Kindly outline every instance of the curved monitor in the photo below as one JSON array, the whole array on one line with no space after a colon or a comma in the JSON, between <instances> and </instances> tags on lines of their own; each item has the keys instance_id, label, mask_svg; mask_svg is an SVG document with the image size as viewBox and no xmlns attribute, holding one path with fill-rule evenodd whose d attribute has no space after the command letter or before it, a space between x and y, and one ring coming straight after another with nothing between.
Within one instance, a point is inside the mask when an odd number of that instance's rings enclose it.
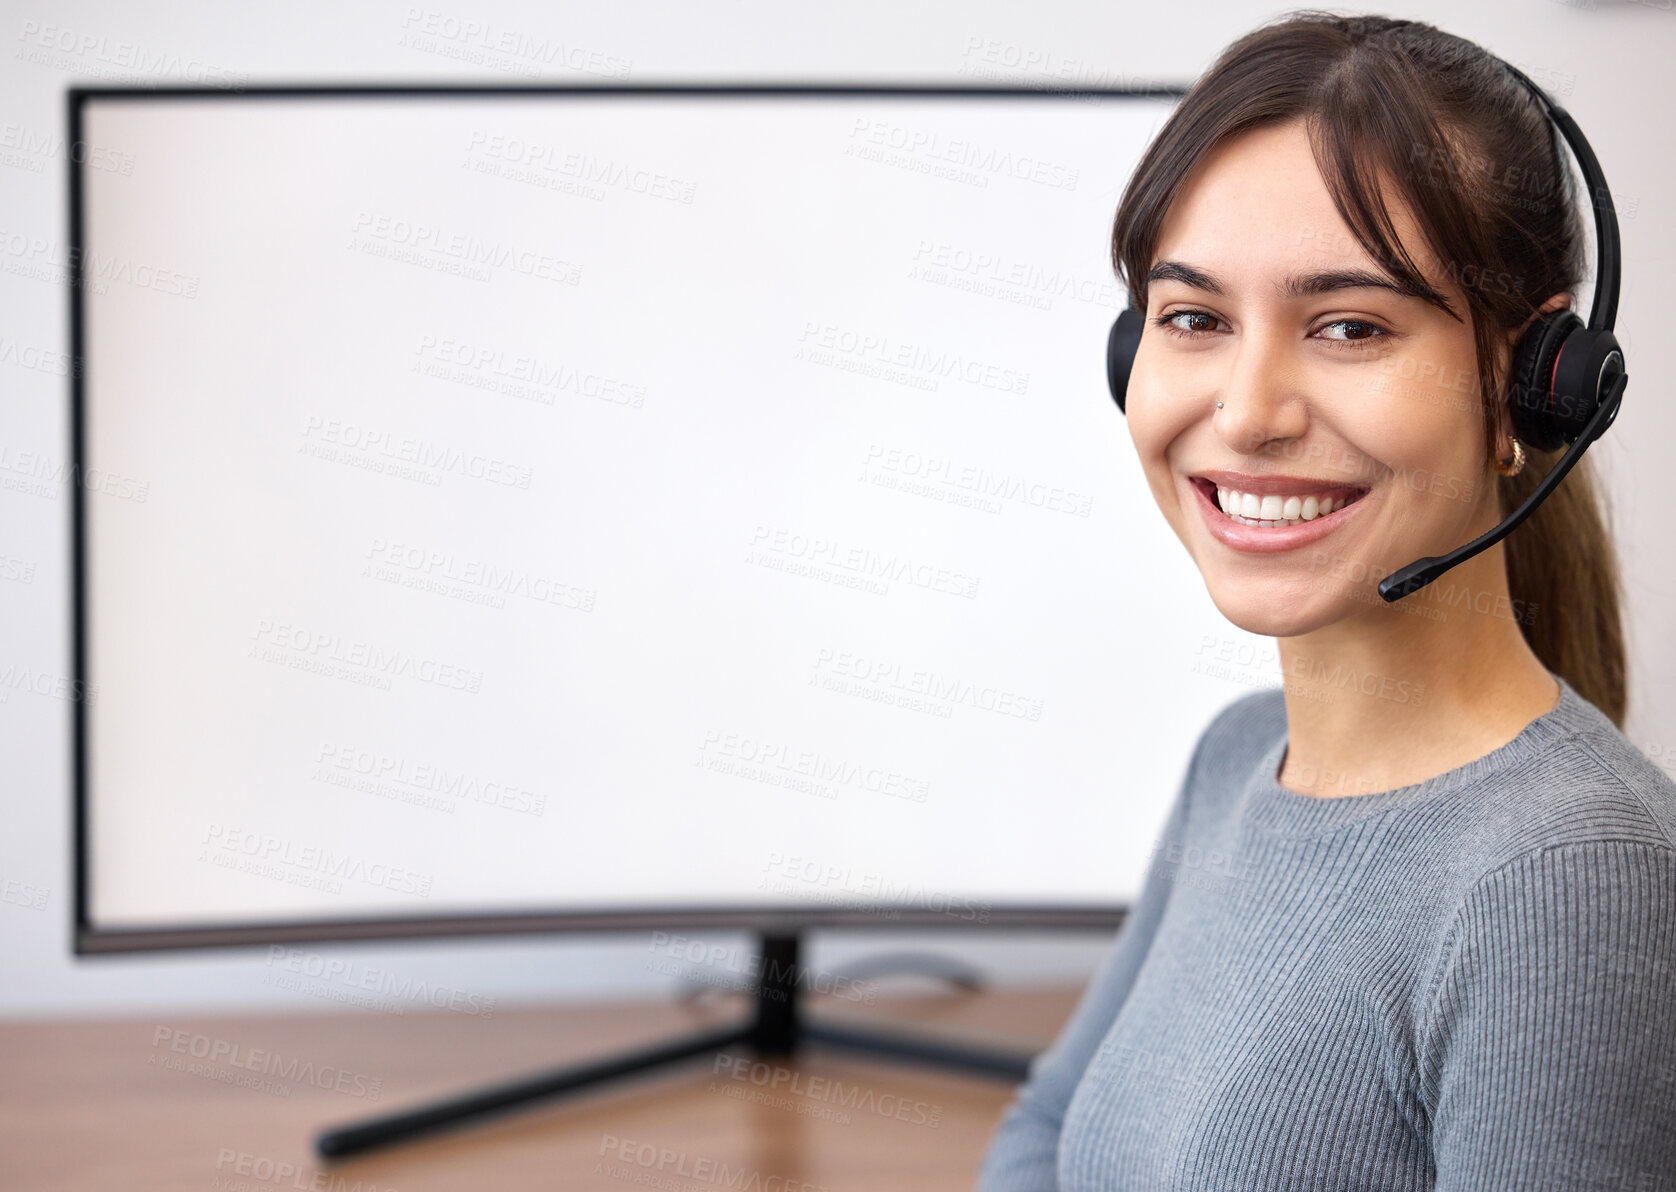
<instances>
[{"instance_id":1,"label":"curved monitor","mask_svg":"<svg viewBox=\"0 0 1676 1192\"><path fill-rule=\"evenodd\" d=\"M79 934L81 951L482 931L786 924L1116 924L1134 891L1194 740L1213 711L1273 673L1216 613L1151 499L1102 375L1105 330L1123 300L1109 262L1110 221L1128 172L1177 97L1170 93L819 87L439 88L76 91L74 137L99 149L73 164L72 221L81 277L75 289L77 594Z\"/></svg>"}]
</instances>

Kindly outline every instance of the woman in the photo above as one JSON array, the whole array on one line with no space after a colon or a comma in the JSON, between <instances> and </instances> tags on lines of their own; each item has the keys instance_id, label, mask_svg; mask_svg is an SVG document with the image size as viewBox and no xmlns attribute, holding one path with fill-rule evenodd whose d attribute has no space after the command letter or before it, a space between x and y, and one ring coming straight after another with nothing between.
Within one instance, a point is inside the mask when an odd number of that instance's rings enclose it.
<instances>
[{"instance_id":1,"label":"woman","mask_svg":"<svg viewBox=\"0 0 1676 1192\"><path fill-rule=\"evenodd\" d=\"M1127 423L1154 497L1230 622L1277 639L1284 685L1233 700L1201 735L1130 917L1070 1020L1010 1103L983 1163L980 1192L1047 1188L1124 1190L1676 1188L1676 785L1621 735L1626 689L1616 564L1586 456L1521 528L1413 595L1387 605L1374 589L1396 567L1471 541L1516 505L1560 455L1515 443L1506 398L1510 350L1537 313L1570 304L1581 278L1585 229L1551 122L1523 85L1480 47L1417 22L1299 12L1242 37L1197 82L1142 159L1117 210L1113 258L1146 322L1126 391Z\"/></svg>"}]
</instances>

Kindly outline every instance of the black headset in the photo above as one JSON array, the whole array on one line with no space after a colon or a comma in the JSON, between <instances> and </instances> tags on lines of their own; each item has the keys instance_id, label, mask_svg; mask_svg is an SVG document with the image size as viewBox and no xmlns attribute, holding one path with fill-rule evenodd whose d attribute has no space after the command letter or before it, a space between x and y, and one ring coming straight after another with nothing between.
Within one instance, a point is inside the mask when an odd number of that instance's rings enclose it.
<instances>
[{"instance_id":1,"label":"black headset","mask_svg":"<svg viewBox=\"0 0 1676 1192\"><path fill-rule=\"evenodd\" d=\"M1620 242L1615 208L1597 158L1573 119L1522 72L1505 62L1501 63L1532 92L1560 130L1582 168L1595 214L1598 261L1590 315L1586 324L1569 308L1538 315L1517 342L1509 375L1512 425L1517 439L1539 450L1554 450L1567 443L1569 449L1513 514L1477 539L1442 556L1426 557L1399 569L1379 583L1379 595L1390 603L1426 586L1450 568L1498 542L1518 526L1546 499L1586 450L1615 419L1627 381L1623 352L1613 332L1619 296ZM1124 411L1126 388L1144 325L1144 313L1130 306L1120 312L1107 338L1108 385L1120 411Z\"/></svg>"}]
</instances>

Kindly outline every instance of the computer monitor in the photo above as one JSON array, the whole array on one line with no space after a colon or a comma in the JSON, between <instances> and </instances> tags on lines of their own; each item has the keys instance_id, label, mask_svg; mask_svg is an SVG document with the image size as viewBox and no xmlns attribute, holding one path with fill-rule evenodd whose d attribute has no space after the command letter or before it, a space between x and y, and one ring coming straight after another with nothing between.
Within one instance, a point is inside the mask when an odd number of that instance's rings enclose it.
<instances>
[{"instance_id":1,"label":"computer monitor","mask_svg":"<svg viewBox=\"0 0 1676 1192\"><path fill-rule=\"evenodd\" d=\"M73 300L75 496L78 932L81 952L465 933L661 927L1116 925L1134 892L1195 738L1216 708L1271 677L1257 640L1225 628L1151 498L1103 379L1105 330L1124 299L1110 264L1110 222L1125 179L1179 94L1158 88L598 87L89 88L72 93L71 225L79 272Z\"/></svg>"}]
</instances>

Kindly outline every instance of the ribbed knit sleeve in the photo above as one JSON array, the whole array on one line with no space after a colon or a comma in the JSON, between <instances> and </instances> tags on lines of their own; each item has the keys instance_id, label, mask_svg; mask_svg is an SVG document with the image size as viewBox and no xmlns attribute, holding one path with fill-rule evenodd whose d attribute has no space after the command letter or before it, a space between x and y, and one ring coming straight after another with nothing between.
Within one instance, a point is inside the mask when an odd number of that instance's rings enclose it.
<instances>
[{"instance_id":1,"label":"ribbed knit sleeve","mask_svg":"<svg viewBox=\"0 0 1676 1192\"><path fill-rule=\"evenodd\" d=\"M1459 906L1441 952L1416 1041L1421 1100L1429 1112L1437 1192L1476 1192L1601 1189L1645 1191L1676 1189L1676 849L1644 842L1607 840L1558 845L1526 852L1477 881Z\"/></svg>"},{"instance_id":2,"label":"ribbed knit sleeve","mask_svg":"<svg viewBox=\"0 0 1676 1192\"><path fill-rule=\"evenodd\" d=\"M1208 731L1196 747L1185 779L1166 818L1140 890L1109 952L1053 1043L1033 1059L1027 1079L1018 1088L990 1142L981 1166L976 1192L1054 1192L1059 1139L1066 1109L1088 1063L1122 1006L1149 949L1172 887L1166 844L1180 843L1185 832L1189 792Z\"/></svg>"}]
</instances>

